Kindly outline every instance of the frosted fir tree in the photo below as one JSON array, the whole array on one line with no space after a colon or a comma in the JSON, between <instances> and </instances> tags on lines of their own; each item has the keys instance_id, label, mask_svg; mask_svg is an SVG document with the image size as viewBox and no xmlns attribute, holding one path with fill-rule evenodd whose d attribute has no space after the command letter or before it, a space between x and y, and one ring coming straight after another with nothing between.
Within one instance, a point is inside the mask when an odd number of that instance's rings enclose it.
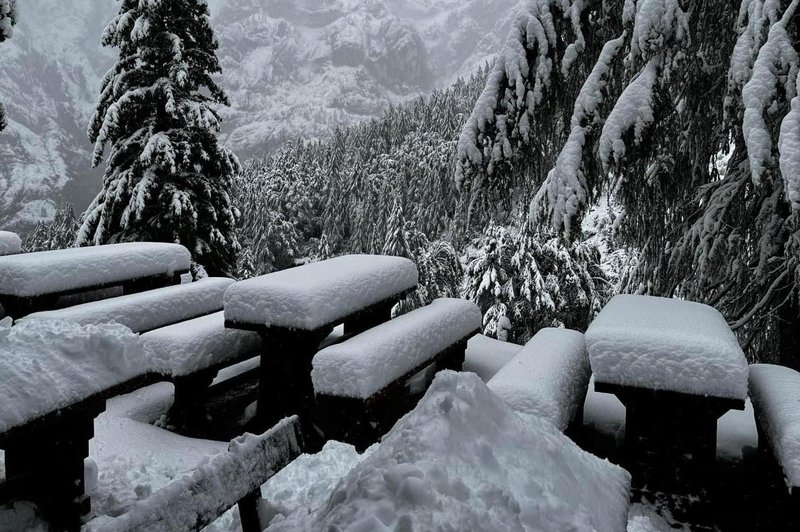
<instances>
[{"instance_id":1,"label":"frosted fir tree","mask_svg":"<svg viewBox=\"0 0 800 532\"><path fill-rule=\"evenodd\" d=\"M16 23L17 19L16 0L0 0L0 43L12 37L13 33L13 27ZM0 102L0 131L6 128L7 124L6 114L4 105Z\"/></svg>"},{"instance_id":2,"label":"frosted fir tree","mask_svg":"<svg viewBox=\"0 0 800 532\"><path fill-rule=\"evenodd\" d=\"M455 178L462 193L461 220L468 228L498 215L496 205L507 205L510 215L524 215L533 225L550 225L566 240L580 239L582 218L603 191L622 206L621 243L636 249L637 264L624 289L669 296L675 295L709 303L723 311L753 359L762 359L779 352L787 363L800 364L800 102L798 95L800 0L741 0L734 10L729 0L689 3L677 0L529 0L516 22L460 137Z\"/></svg>"},{"instance_id":3,"label":"frosted fir tree","mask_svg":"<svg viewBox=\"0 0 800 532\"><path fill-rule=\"evenodd\" d=\"M410 258L414 255L406 239L406 223L403 211L402 201L395 199L387 224L387 233L382 251L382 255L390 255Z\"/></svg>"},{"instance_id":4,"label":"frosted fir tree","mask_svg":"<svg viewBox=\"0 0 800 532\"><path fill-rule=\"evenodd\" d=\"M221 71L216 52L218 45L211 27L207 4L201 0L122 0L119 13L103 32L102 44L119 48L119 59L103 79L100 99L89 128L89 136L94 144L93 165L100 165L108 148L103 188L88 208L77 239L80 245L143 240L178 242L187 246L197 262L202 263L211 275L235 270L235 257L240 247L234 232L238 213L231 203L229 191L240 166L234 154L219 144L216 135L220 128L220 119L214 107L228 104L227 97L211 76Z\"/></svg>"}]
</instances>

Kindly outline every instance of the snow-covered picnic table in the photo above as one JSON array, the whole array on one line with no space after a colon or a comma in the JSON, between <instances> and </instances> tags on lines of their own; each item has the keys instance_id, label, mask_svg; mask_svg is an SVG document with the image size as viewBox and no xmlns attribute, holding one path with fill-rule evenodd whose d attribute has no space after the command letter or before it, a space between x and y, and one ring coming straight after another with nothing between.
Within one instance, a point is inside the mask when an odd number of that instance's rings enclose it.
<instances>
[{"instance_id":1,"label":"snow-covered picnic table","mask_svg":"<svg viewBox=\"0 0 800 532\"><path fill-rule=\"evenodd\" d=\"M0 301L6 314L18 318L35 311L48 310L55 307L60 297L122 285L124 292L128 293L178 283L181 274L188 272L191 262L191 255L187 249L177 244L149 242L136 243L126 243L48 251L4 256L0 257Z\"/></svg>"},{"instance_id":2,"label":"snow-covered picnic table","mask_svg":"<svg viewBox=\"0 0 800 532\"><path fill-rule=\"evenodd\" d=\"M616 394L626 407L626 442L634 477L645 472L657 481L662 473L682 485L702 478L715 456L716 428L717 419L730 409L743 410L747 391L748 365L733 333L720 313L709 306L688 301L637 295L618 295L610 301L588 328L585 337L597 391ZM679 464L689 459L684 479ZM669 470L657 472L657 463Z\"/></svg>"},{"instance_id":3,"label":"snow-covered picnic table","mask_svg":"<svg viewBox=\"0 0 800 532\"><path fill-rule=\"evenodd\" d=\"M255 331L261 334L263 347L260 367L258 417L266 428L288 414L301 414L301 420L306 420L314 400L314 391L311 379L312 359L323 341L336 325L344 324L345 334L358 334L390 319L392 306L417 287L418 275L416 265L410 260L399 257L368 255L346 255L277 272L236 283L227 289L224 296L225 323L227 327Z\"/></svg>"}]
</instances>

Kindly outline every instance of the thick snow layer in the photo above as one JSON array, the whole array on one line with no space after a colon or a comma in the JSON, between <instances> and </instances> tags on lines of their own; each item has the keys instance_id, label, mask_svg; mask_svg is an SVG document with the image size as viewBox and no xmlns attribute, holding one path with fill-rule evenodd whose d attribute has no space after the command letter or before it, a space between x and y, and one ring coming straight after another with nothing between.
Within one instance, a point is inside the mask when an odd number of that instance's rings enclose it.
<instances>
[{"instance_id":1,"label":"thick snow layer","mask_svg":"<svg viewBox=\"0 0 800 532\"><path fill-rule=\"evenodd\" d=\"M515 411L528 415L538 416L550 422L561 431L565 430L584 401L591 373L583 335L579 331L557 328L546 328L539 331L508 364L503 367L488 383L488 387L499 396Z\"/></svg>"},{"instance_id":2,"label":"thick snow layer","mask_svg":"<svg viewBox=\"0 0 800 532\"><path fill-rule=\"evenodd\" d=\"M175 272L189 269L191 258L189 251L178 244L144 242L140 243L127 243L39 252L0 257L0 294L17 296L32 296L115 283L137 278L158 275L170 275Z\"/></svg>"},{"instance_id":3,"label":"thick snow layer","mask_svg":"<svg viewBox=\"0 0 800 532\"><path fill-rule=\"evenodd\" d=\"M795 210L800 210L800 93L791 100L791 110L782 121L778 146L780 154L779 160L781 172L785 183L787 197ZM800 73L799 71L795 86L800 86Z\"/></svg>"},{"instance_id":4,"label":"thick snow layer","mask_svg":"<svg viewBox=\"0 0 800 532\"><path fill-rule=\"evenodd\" d=\"M222 300L225 289L235 281L227 278L205 278L199 281L161 288L77 305L57 310L34 313L23 319L59 319L84 324L98 324L114 322L124 325L134 332L141 332L150 330L211 313L222 309Z\"/></svg>"},{"instance_id":5,"label":"thick snow layer","mask_svg":"<svg viewBox=\"0 0 800 532\"><path fill-rule=\"evenodd\" d=\"M719 312L707 305L680 300L637 295L617 295L610 301L588 328L585 336L593 372L599 382L728 398L745 399L747 392L747 362L735 336Z\"/></svg>"},{"instance_id":6,"label":"thick snow layer","mask_svg":"<svg viewBox=\"0 0 800 532\"><path fill-rule=\"evenodd\" d=\"M158 491L117 518L94 529L100 531L146 530L151 531L172 531L193 529L198 522L211 522L243 497L257 489L277 470L300 454L300 446L296 436L295 427L296 419L285 419L264 434L257 436L246 434L232 441L228 452L217 455L207 464L203 465L190 476L177 480Z\"/></svg>"},{"instance_id":7,"label":"thick snow layer","mask_svg":"<svg viewBox=\"0 0 800 532\"><path fill-rule=\"evenodd\" d=\"M20 237L15 233L7 231L0 231L0 256L16 254L20 253L22 243Z\"/></svg>"},{"instance_id":8,"label":"thick snow layer","mask_svg":"<svg viewBox=\"0 0 800 532\"><path fill-rule=\"evenodd\" d=\"M0 367L2 371L0 382L0 433L57 409L66 407L101 391L144 373L149 366L149 357L144 353L139 337L121 325L87 326L56 320L26 320L13 327L0 329Z\"/></svg>"},{"instance_id":9,"label":"thick snow layer","mask_svg":"<svg viewBox=\"0 0 800 532\"><path fill-rule=\"evenodd\" d=\"M443 371L438 374L431 387L415 409L399 421L376 449L343 479L328 499L311 511L301 509L267 528L271 532L310 530L337 530L360 531L406 530L445 531L575 530L618 531L626 529L630 476L622 469L583 451L550 424L535 418L522 420L474 374Z\"/></svg>"},{"instance_id":10,"label":"thick snow layer","mask_svg":"<svg viewBox=\"0 0 800 532\"><path fill-rule=\"evenodd\" d=\"M430 305L415 310L369 330L341 343L330 346L322 350L314 357L311 375L316 393L366 399L389 384L457 342L477 332L481 326L481 312L474 303L460 299L441 298L433 301Z\"/></svg>"},{"instance_id":11,"label":"thick snow layer","mask_svg":"<svg viewBox=\"0 0 800 532\"><path fill-rule=\"evenodd\" d=\"M512 343L498 340L479 334L472 337L468 342L463 371L476 373L485 382L492 378L501 368L519 352L522 346Z\"/></svg>"},{"instance_id":12,"label":"thick snow layer","mask_svg":"<svg viewBox=\"0 0 800 532\"><path fill-rule=\"evenodd\" d=\"M758 418L771 447L786 476L788 486L800 489L800 373L790 368L766 364L755 364L750 367L750 380L749 391Z\"/></svg>"},{"instance_id":13,"label":"thick snow layer","mask_svg":"<svg viewBox=\"0 0 800 532\"><path fill-rule=\"evenodd\" d=\"M224 297L225 319L235 322L311 330L336 321L364 308L415 287L418 281L417 265L405 258L373 255L347 255L328 260L309 264L239 282L228 288Z\"/></svg>"},{"instance_id":14,"label":"thick snow layer","mask_svg":"<svg viewBox=\"0 0 800 532\"><path fill-rule=\"evenodd\" d=\"M228 362L241 361L259 354L261 343L260 336L256 332L225 328L223 311L215 313L154 330L141 335L142 342L158 369L174 376L180 376Z\"/></svg>"}]
</instances>

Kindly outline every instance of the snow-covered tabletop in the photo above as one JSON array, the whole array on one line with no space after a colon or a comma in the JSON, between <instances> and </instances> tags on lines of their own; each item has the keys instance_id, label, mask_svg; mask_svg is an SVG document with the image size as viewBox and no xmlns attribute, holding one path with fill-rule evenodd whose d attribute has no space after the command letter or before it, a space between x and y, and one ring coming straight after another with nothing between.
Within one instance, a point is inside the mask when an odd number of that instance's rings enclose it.
<instances>
[{"instance_id":1,"label":"snow-covered tabletop","mask_svg":"<svg viewBox=\"0 0 800 532\"><path fill-rule=\"evenodd\" d=\"M235 283L226 290L224 298L225 320L231 323L312 330L328 325L359 311L416 287L418 280L416 264L406 258L374 255L346 255L335 258L277 272Z\"/></svg>"},{"instance_id":2,"label":"snow-covered tabletop","mask_svg":"<svg viewBox=\"0 0 800 532\"><path fill-rule=\"evenodd\" d=\"M167 243L143 242L114 244L12 255L0 257L0 294L8 296L29 297L112 284L134 279L160 275L168 275L189 270L192 255L182 245Z\"/></svg>"},{"instance_id":3,"label":"snow-covered tabletop","mask_svg":"<svg viewBox=\"0 0 800 532\"><path fill-rule=\"evenodd\" d=\"M596 382L725 398L744 400L747 394L748 365L735 336L721 314L711 306L680 300L638 295L618 295L611 300L590 325L585 335L591 366Z\"/></svg>"},{"instance_id":4,"label":"snow-covered tabletop","mask_svg":"<svg viewBox=\"0 0 800 532\"><path fill-rule=\"evenodd\" d=\"M181 284L72 306L62 309L34 313L23 319L59 319L84 324L98 324L115 322L123 325L138 333L161 327L221 310L224 290L233 283L232 279L216 277L202 279L196 282Z\"/></svg>"},{"instance_id":5,"label":"snow-covered tabletop","mask_svg":"<svg viewBox=\"0 0 800 532\"><path fill-rule=\"evenodd\" d=\"M788 484L795 489L800 489L800 373L788 367L766 364L755 364L750 366L749 391L757 417L778 461L783 469Z\"/></svg>"},{"instance_id":6,"label":"snow-covered tabletop","mask_svg":"<svg viewBox=\"0 0 800 532\"><path fill-rule=\"evenodd\" d=\"M450 298L441 298L435 300L429 305L398 317L360 334L344 342L335 344L320 351L313 359L312 381L316 393L366 399L406 373L429 361L436 355L457 342L475 334L480 329L482 316L477 306L470 301Z\"/></svg>"},{"instance_id":7,"label":"snow-covered tabletop","mask_svg":"<svg viewBox=\"0 0 800 532\"><path fill-rule=\"evenodd\" d=\"M7 231L0 231L0 256L16 254L20 253L22 243L20 237L15 233Z\"/></svg>"}]
</instances>

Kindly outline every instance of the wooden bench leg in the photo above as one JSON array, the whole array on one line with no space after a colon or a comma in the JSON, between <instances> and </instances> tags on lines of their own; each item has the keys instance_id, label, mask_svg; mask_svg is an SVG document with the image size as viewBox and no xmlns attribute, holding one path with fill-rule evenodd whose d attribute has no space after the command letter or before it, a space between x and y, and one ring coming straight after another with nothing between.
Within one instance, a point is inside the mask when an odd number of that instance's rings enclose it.
<instances>
[{"instance_id":1,"label":"wooden bench leg","mask_svg":"<svg viewBox=\"0 0 800 532\"><path fill-rule=\"evenodd\" d=\"M206 406L209 387L216 374L216 370L183 377L174 378L174 401L169 413L169 420L168 424L176 426L183 430L190 432L197 431L203 431L207 425L207 413Z\"/></svg>"},{"instance_id":2,"label":"wooden bench leg","mask_svg":"<svg viewBox=\"0 0 800 532\"><path fill-rule=\"evenodd\" d=\"M242 530L244 532L262 532L262 526L260 520L258 509L258 503L261 497L260 488L249 494L238 502L239 513Z\"/></svg>"},{"instance_id":3,"label":"wooden bench leg","mask_svg":"<svg viewBox=\"0 0 800 532\"><path fill-rule=\"evenodd\" d=\"M82 518L91 512L90 497L85 493L84 474L84 460L89 456L89 442L93 435L94 417L104 410L104 405L91 410L36 430L7 442L5 450L6 472L7 481L14 483L20 496L36 503L54 530L79 531L82 524Z\"/></svg>"}]
</instances>

